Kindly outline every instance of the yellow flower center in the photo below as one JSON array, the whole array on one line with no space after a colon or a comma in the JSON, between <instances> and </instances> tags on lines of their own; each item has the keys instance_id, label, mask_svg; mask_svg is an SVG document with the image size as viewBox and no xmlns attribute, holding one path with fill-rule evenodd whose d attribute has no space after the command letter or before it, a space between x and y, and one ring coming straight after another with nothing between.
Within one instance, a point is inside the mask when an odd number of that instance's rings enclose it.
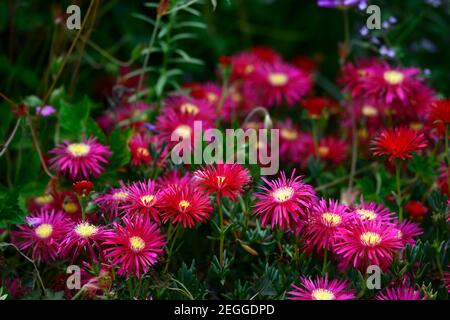
<instances>
[{"instance_id":1,"label":"yellow flower center","mask_svg":"<svg viewBox=\"0 0 450 320\"><path fill-rule=\"evenodd\" d=\"M368 131L366 129L362 128L358 130L358 133L359 137L364 139L368 137Z\"/></svg>"},{"instance_id":2,"label":"yellow flower center","mask_svg":"<svg viewBox=\"0 0 450 320\"><path fill-rule=\"evenodd\" d=\"M150 206L154 203L155 199L155 196L153 195L145 195L141 197L140 198L140 199L145 206Z\"/></svg>"},{"instance_id":3,"label":"yellow flower center","mask_svg":"<svg viewBox=\"0 0 450 320\"><path fill-rule=\"evenodd\" d=\"M360 238L361 242L363 245L372 247L377 245L381 242L382 238L381 237L378 233L372 232L366 232L362 234L361 234Z\"/></svg>"},{"instance_id":4,"label":"yellow flower center","mask_svg":"<svg viewBox=\"0 0 450 320\"><path fill-rule=\"evenodd\" d=\"M53 201L53 197L50 195L44 195L35 198L35 202L40 205L48 204L52 202Z\"/></svg>"},{"instance_id":5,"label":"yellow flower center","mask_svg":"<svg viewBox=\"0 0 450 320\"><path fill-rule=\"evenodd\" d=\"M358 209L357 208L356 213L360 216L361 220L373 220L377 218L377 214L373 211L364 209Z\"/></svg>"},{"instance_id":6,"label":"yellow flower center","mask_svg":"<svg viewBox=\"0 0 450 320\"><path fill-rule=\"evenodd\" d=\"M318 152L321 157L326 157L329 153L329 147L323 146L322 146L318 148Z\"/></svg>"},{"instance_id":7,"label":"yellow flower center","mask_svg":"<svg viewBox=\"0 0 450 320\"><path fill-rule=\"evenodd\" d=\"M364 105L362 109L362 114L367 117L374 117L378 115L378 111L375 107L368 105Z\"/></svg>"},{"instance_id":8,"label":"yellow flower center","mask_svg":"<svg viewBox=\"0 0 450 320\"><path fill-rule=\"evenodd\" d=\"M244 70L244 72L247 76L248 75L254 71L254 66L250 64L248 66L247 64Z\"/></svg>"},{"instance_id":9,"label":"yellow flower center","mask_svg":"<svg viewBox=\"0 0 450 320\"><path fill-rule=\"evenodd\" d=\"M283 86L287 83L289 79L287 75L283 73L271 73L268 75L268 79L270 83L274 86Z\"/></svg>"},{"instance_id":10,"label":"yellow flower center","mask_svg":"<svg viewBox=\"0 0 450 320\"><path fill-rule=\"evenodd\" d=\"M180 125L175 129L175 133L179 136L183 137L184 138L189 138L191 134L192 130L190 126L186 125Z\"/></svg>"},{"instance_id":11,"label":"yellow flower center","mask_svg":"<svg viewBox=\"0 0 450 320\"><path fill-rule=\"evenodd\" d=\"M281 135L284 139L289 140L296 140L298 138L298 134L296 130L286 129L282 129L281 131Z\"/></svg>"},{"instance_id":12,"label":"yellow flower center","mask_svg":"<svg viewBox=\"0 0 450 320\"><path fill-rule=\"evenodd\" d=\"M272 192L272 194L273 198L279 202L284 202L292 198L292 197L294 193L294 189L291 187L282 187Z\"/></svg>"},{"instance_id":13,"label":"yellow flower center","mask_svg":"<svg viewBox=\"0 0 450 320\"><path fill-rule=\"evenodd\" d=\"M403 73L396 71L392 70L390 71L386 71L384 74L384 79L388 84L393 85L397 85L403 82L404 78L404 77Z\"/></svg>"},{"instance_id":14,"label":"yellow flower center","mask_svg":"<svg viewBox=\"0 0 450 320\"><path fill-rule=\"evenodd\" d=\"M128 193L126 192L121 191L114 193L113 196L112 196L115 201L123 201L127 199L128 195Z\"/></svg>"},{"instance_id":15,"label":"yellow flower center","mask_svg":"<svg viewBox=\"0 0 450 320\"><path fill-rule=\"evenodd\" d=\"M366 77L368 74L367 70L361 69L360 68L357 72L359 77Z\"/></svg>"},{"instance_id":16,"label":"yellow flower center","mask_svg":"<svg viewBox=\"0 0 450 320\"><path fill-rule=\"evenodd\" d=\"M138 155L143 156L145 157L150 155L149 151L148 149L143 147L139 147L138 149L137 147L137 153Z\"/></svg>"},{"instance_id":17,"label":"yellow flower center","mask_svg":"<svg viewBox=\"0 0 450 320\"><path fill-rule=\"evenodd\" d=\"M71 214L76 212L78 210L78 206L74 203L72 202L68 202L63 205L63 210L67 213Z\"/></svg>"},{"instance_id":18,"label":"yellow flower center","mask_svg":"<svg viewBox=\"0 0 450 320\"><path fill-rule=\"evenodd\" d=\"M39 238L44 239L50 237L53 231L53 227L51 224L47 224L45 223L40 225L35 229L35 233Z\"/></svg>"},{"instance_id":19,"label":"yellow flower center","mask_svg":"<svg viewBox=\"0 0 450 320\"><path fill-rule=\"evenodd\" d=\"M185 210L186 209L190 206L190 202L186 200L181 200L179 203L179 207L181 210Z\"/></svg>"},{"instance_id":20,"label":"yellow flower center","mask_svg":"<svg viewBox=\"0 0 450 320\"><path fill-rule=\"evenodd\" d=\"M78 224L75 228L75 232L80 236L84 238L88 238L95 234L98 230L99 229L95 226L86 222L85 222Z\"/></svg>"},{"instance_id":21,"label":"yellow flower center","mask_svg":"<svg viewBox=\"0 0 450 320\"><path fill-rule=\"evenodd\" d=\"M231 96L233 100L233 101L238 103L242 101L242 97L241 94L237 93L233 93Z\"/></svg>"},{"instance_id":22,"label":"yellow flower center","mask_svg":"<svg viewBox=\"0 0 450 320\"><path fill-rule=\"evenodd\" d=\"M145 247L145 242L141 237L137 236L132 236L134 237L131 237L129 241L130 241L130 245L132 250L138 252L144 249Z\"/></svg>"},{"instance_id":23,"label":"yellow flower center","mask_svg":"<svg viewBox=\"0 0 450 320\"><path fill-rule=\"evenodd\" d=\"M326 212L322 214L322 219L325 224L329 226L336 226L340 224L342 220L341 216L337 214L329 212Z\"/></svg>"},{"instance_id":24,"label":"yellow flower center","mask_svg":"<svg viewBox=\"0 0 450 320\"><path fill-rule=\"evenodd\" d=\"M413 122L411 123L410 124L410 128L417 131L422 130L424 126L423 125L422 123L417 122Z\"/></svg>"},{"instance_id":25,"label":"yellow flower center","mask_svg":"<svg viewBox=\"0 0 450 320\"><path fill-rule=\"evenodd\" d=\"M403 234L401 230L398 230L397 233L397 235L396 235L398 239L402 239L403 238Z\"/></svg>"},{"instance_id":26,"label":"yellow flower center","mask_svg":"<svg viewBox=\"0 0 450 320\"><path fill-rule=\"evenodd\" d=\"M199 113L199 108L195 105L191 103L185 103L181 105L180 109L182 113L184 113L196 115Z\"/></svg>"},{"instance_id":27,"label":"yellow flower center","mask_svg":"<svg viewBox=\"0 0 450 320\"><path fill-rule=\"evenodd\" d=\"M82 143L72 143L67 146L67 149L70 154L75 157L81 157L85 156L89 153L90 149L90 147L88 144Z\"/></svg>"},{"instance_id":28,"label":"yellow flower center","mask_svg":"<svg viewBox=\"0 0 450 320\"><path fill-rule=\"evenodd\" d=\"M219 176L215 177L217 178L217 182L220 186L221 185L223 184L225 180L225 176Z\"/></svg>"},{"instance_id":29,"label":"yellow flower center","mask_svg":"<svg viewBox=\"0 0 450 320\"><path fill-rule=\"evenodd\" d=\"M316 300L334 300L335 298L335 296L333 292L327 289L317 288L319 289L314 289L312 293L312 297Z\"/></svg>"},{"instance_id":30,"label":"yellow flower center","mask_svg":"<svg viewBox=\"0 0 450 320\"><path fill-rule=\"evenodd\" d=\"M213 103L217 101L218 100L218 96L214 93L210 92L211 93L207 93L207 100L211 103Z\"/></svg>"}]
</instances>

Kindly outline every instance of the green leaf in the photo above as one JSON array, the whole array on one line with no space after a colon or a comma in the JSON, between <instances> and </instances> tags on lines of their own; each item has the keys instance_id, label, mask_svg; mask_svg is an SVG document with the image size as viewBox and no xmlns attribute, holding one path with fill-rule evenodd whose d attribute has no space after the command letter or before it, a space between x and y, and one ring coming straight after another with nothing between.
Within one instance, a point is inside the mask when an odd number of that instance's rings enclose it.
<instances>
[{"instance_id":1,"label":"green leaf","mask_svg":"<svg viewBox=\"0 0 450 320\"><path fill-rule=\"evenodd\" d=\"M91 103L89 99L86 96L84 99L75 105L71 105L64 101L61 101L60 119L61 132L61 136L65 138L76 139L80 139L82 134L82 133L86 131L86 125L89 114Z\"/></svg>"},{"instance_id":2,"label":"green leaf","mask_svg":"<svg viewBox=\"0 0 450 320\"><path fill-rule=\"evenodd\" d=\"M131 137L132 131L131 129L127 129L122 131L117 127L111 134L109 138L112 155L110 159L110 168L116 168L125 165L130 161L130 154L128 146L128 141Z\"/></svg>"},{"instance_id":3,"label":"green leaf","mask_svg":"<svg viewBox=\"0 0 450 320\"><path fill-rule=\"evenodd\" d=\"M23 223L26 212L20 208L19 203L19 193L17 189L9 191L4 190L0 190L0 227L6 227L7 224L19 224Z\"/></svg>"}]
</instances>

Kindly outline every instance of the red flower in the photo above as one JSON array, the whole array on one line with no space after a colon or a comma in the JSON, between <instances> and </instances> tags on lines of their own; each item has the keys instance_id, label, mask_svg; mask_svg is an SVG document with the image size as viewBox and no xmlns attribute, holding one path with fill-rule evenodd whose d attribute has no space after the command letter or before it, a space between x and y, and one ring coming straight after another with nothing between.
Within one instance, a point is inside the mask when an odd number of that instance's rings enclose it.
<instances>
[{"instance_id":1,"label":"red flower","mask_svg":"<svg viewBox=\"0 0 450 320\"><path fill-rule=\"evenodd\" d=\"M412 157L412 153L419 151L427 147L427 143L425 140L423 133L420 133L412 129L403 127L398 127L400 128L388 129L383 130L380 135L373 140L374 147L370 149L373 151L373 155L378 156L387 155L390 162L394 159L399 159L404 160Z\"/></svg>"},{"instance_id":2,"label":"red flower","mask_svg":"<svg viewBox=\"0 0 450 320\"><path fill-rule=\"evenodd\" d=\"M416 219L420 219L426 215L428 211L428 208L425 206L419 201L412 200L407 203L405 207L406 211L409 213L412 218Z\"/></svg>"},{"instance_id":3,"label":"red flower","mask_svg":"<svg viewBox=\"0 0 450 320\"><path fill-rule=\"evenodd\" d=\"M140 134L135 134L129 142L129 147L131 155L131 164L135 166L142 164L146 165L150 165L152 160L150 152L148 146L150 142L150 138L148 135Z\"/></svg>"},{"instance_id":4,"label":"red flower","mask_svg":"<svg viewBox=\"0 0 450 320\"><path fill-rule=\"evenodd\" d=\"M171 186L168 190L164 192L160 200L159 207L160 208L164 223L171 219L173 224L182 224L184 228L193 228L196 223L201 223L207 220L212 209L208 196L191 186L187 185L182 185L178 186Z\"/></svg>"},{"instance_id":5,"label":"red flower","mask_svg":"<svg viewBox=\"0 0 450 320\"><path fill-rule=\"evenodd\" d=\"M301 103L302 107L307 110L310 117L314 118L318 118L321 116L322 112L325 108L333 105L333 102L328 99L320 97L310 97L312 98L304 99Z\"/></svg>"},{"instance_id":6,"label":"red flower","mask_svg":"<svg viewBox=\"0 0 450 320\"><path fill-rule=\"evenodd\" d=\"M440 100L435 102L432 107L429 116L429 120L433 126L437 129L440 134L443 135L445 134L445 126L449 124L450 124L450 99L446 99L448 100Z\"/></svg>"},{"instance_id":7,"label":"red flower","mask_svg":"<svg viewBox=\"0 0 450 320\"><path fill-rule=\"evenodd\" d=\"M292 61L293 65L302 70L308 74L310 74L314 73L317 68L317 66L314 60L309 57L305 56L298 56Z\"/></svg>"},{"instance_id":8,"label":"red flower","mask_svg":"<svg viewBox=\"0 0 450 320\"><path fill-rule=\"evenodd\" d=\"M250 180L249 171L239 164L217 164L216 166L212 165L208 165L195 172L195 177L198 181L199 185L205 189L208 193L212 193L216 192L218 199L222 196L229 197L233 200L235 199L237 195L243 191L243 187L247 185Z\"/></svg>"},{"instance_id":9,"label":"red flower","mask_svg":"<svg viewBox=\"0 0 450 320\"><path fill-rule=\"evenodd\" d=\"M348 145L345 141L338 139L334 137L325 137L320 139L318 149L315 153L316 155L318 154L322 160L327 161L335 165L339 165L341 163L346 159L348 150Z\"/></svg>"},{"instance_id":10,"label":"red flower","mask_svg":"<svg viewBox=\"0 0 450 320\"><path fill-rule=\"evenodd\" d=\"M83 180L73 183L73 190L80 196L88 196L91 191L93 187L93 183L91 181L87 180Z\"/></svg>"}]
</instances>

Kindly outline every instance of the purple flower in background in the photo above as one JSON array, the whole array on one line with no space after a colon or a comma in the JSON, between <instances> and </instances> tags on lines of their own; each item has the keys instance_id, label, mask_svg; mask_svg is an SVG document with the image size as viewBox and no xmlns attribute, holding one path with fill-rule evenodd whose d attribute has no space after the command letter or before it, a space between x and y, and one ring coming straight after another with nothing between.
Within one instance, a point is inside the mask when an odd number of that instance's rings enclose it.
<instances>
[{"instance_id":1,"label":"purple flower in background","mask_svg":"<svg viewBox=\"0 0 450 320\"><path fill-rule=\"evenodd\" d=\"M43 117L47 117L55 113L56 111L56 109L54 107L47 105L43 107L38 106L37 108L36 106L36 115L42 116Z\"/></svg>"},{"instance_id":2,"label":"purple flower in background","mask_svg":"<svg viewBox=\"0 0 450 320\"><path fill-rule=\"evenodd\" d=\"M366 1L358 0L318 0L318 6L323 7L343 7L356 5Z\"/></svg>"}]
</instances>

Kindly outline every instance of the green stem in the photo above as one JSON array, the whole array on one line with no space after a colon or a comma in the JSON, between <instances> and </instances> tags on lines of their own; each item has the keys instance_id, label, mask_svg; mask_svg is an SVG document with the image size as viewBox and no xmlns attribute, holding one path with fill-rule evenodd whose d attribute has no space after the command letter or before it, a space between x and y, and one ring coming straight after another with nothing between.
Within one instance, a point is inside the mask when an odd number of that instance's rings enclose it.
<instances>
[{"instance_id":1,"label":"green stem","mask_svg":"<svg viewBox=\"0 0 450 320\"><path fill-rule=\"evenodd\" d=\"M352 148L351 165L349 177L348 187L349 191L352 191L354 178L356 171L357 162L358 146L358 138L357 125L356 120L354 115L352 113Z\"/></svg>"},{"instance_id":2,"label":"green stem","mask_svg":"<svg viewBox=\"0 0 450 320\"><path fill-rule=\"evenodd\" d=\"M223 211L222 209L220 197L219 197L217 202L218 202L219 221L220 225L220 244L219 251L220 263L223 268L224 265L224 256L223 252L224 244L224 237L225 239L224 230Z\"/></svg>"},{"instance_id":3,"label":"green stem","mask_svg":"<svg viewBox=\"0 0 450 320\"><path fill-rule=\"evenodd\" d=\"M168 252L168 256L166 264L164 269L164 273L167 273L170 263L173 252L174 246L175 243L179 233L180 227L176 226L176 230L174 233L173 237L171 237L171 244Z\"/></svg>"},{"instance_id":4,"label":"green stem","mask_svg":"<svg viewBox=\"0 0 450 320\"><path fill-rule=\"evenodd\" d=\"M323 261L322 272L322 276L324 276L326 272L327 262L328 252L325 248L324 251Z\"/></svg>"},{"instance_id":5,"label":"green stem","mask_svg":"<svg viewBox=\"0 0 450 320\"><path fill-rule=\"evenodd\" d=\"M398 161L396 164L396 180L397 192L399 211L399 222L402 222L403 220L403 216L402 197L401 189L400 170L400 164Z\"/></svg>"},{"instance_id":6,"label":"green stem","mask_svg":"<svg viewBox=\"0 0 450 320\"><path fill-rule=\"evenodd\" d=\"M318 158L319 156L319 146L317 124L315 119L312 119L312 129L313 141L314 145L317 155Z\"/></svg>"}]
</instances>

